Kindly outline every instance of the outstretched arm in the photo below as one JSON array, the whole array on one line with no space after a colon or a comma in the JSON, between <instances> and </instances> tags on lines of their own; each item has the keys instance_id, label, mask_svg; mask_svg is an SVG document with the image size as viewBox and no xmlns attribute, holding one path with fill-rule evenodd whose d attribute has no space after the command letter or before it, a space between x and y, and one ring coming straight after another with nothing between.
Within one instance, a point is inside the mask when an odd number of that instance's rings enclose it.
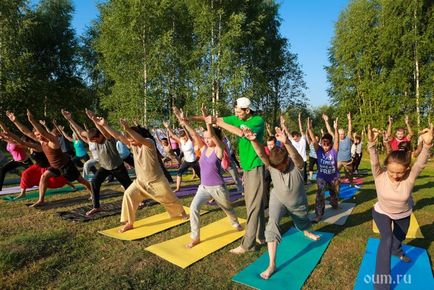
<instances>
[{"instance_id":1,"label":"outstretched arm","mask_svg":"<svg viewBox=\"0 0 434 290\"><path fill-rule=\"evenodd\" d=\"M11 140L16 144L20 145L20 146L29 148L34 150L38 152L42 152L42 148L40 144L39 143L31 142L23 140L13 133L9 131L10 132L4 132L3 135Z\"/></svg>"},{"instance_id":2,"label":"outstretched arm","mask_svg":"<svg viewBox=\"0 0 434 290\"><path fill-rule=\"evenodd\" d=\"M299 113L298 116L298 120L299 128L301 136L305 136L305 135L302 124L301 119L301 113Z\"/></svg>"},{"instance_id":3,"label":"outstretched arm","mask_svg":"<svg viewBox=\"0 0 434 290\"><path fill-rule=\"evenodd\" d=\"M246 128L244 129L243 130L243 134L246 139L250 141L251 141L253 147L255 151L258 156L266 166L269 166L270 165L269 161L269 157L266 154L264 148L264 146L257 141L256 138L256 134L251 131L250 129Z\"/></svg>"},{"instance_id":4,"label":"outstretched arm","mask_svg":"<svg viewBox=\"0 0 434 290\"><path fill-rule=\"evenodd\" d=\"M310 138L312 143L314 147L314 150L317 151L319 147L318 141L316 139L313 130L312 121L309 117L307 120L308 136L309 134Z\"/></svg>"},{"instance_id":5,"label":"outstretched arm","mask_svg":"<svg viewBox=\"0 0 434 290\"><path fill-rule=\"evenodd\" d=\"M129 144L128 138L122 134L118 131L109 126L108 122L102 117L94 117L94 121L96 125L102 128L108 135L109 136L105 138L110 138L112 137L120 141L125 144ZM125 121L124 121L125 123L127 122Z\"/></svg>"},{"instance_id":6,"label":"outstretched arm","mask_svg":"<svg viewBox=\"0 0 434 290\"><path fill-rule=\"evenodd\" d=\"M329 117L325 114L323 114L322 117L325 123L326 127L327 130L330 135L334 136L335 134L332 130L328 121L329 121Z\"/></svg>"},{"instance_id":7,"label":"outstretched arm","mask_svg":"<svg viewBox=\"0 0 434 290\"><path fill-rule=\"evenodd\" d=\"M173 111L179 122L186 130L189 134L193 140L194 144L195 144L199 147L198 148L202 150L202 149L205 145L205 144L202 139L196 131L189 123L188 119L184 116L183 112L176 107L173 107Z\"/></svg>"},{"instance_id":8,"label":"outstretched arm","mask_svg":"<svg viewBox=\"0 0 434 290\"><path fill-rule=\"evenodd\" d=\"M410 125L409 119L407 115L405 117L405 123L407 127L408 132L407 139L411 141L411 139L414 134L414 133Z\"/></svg>"},{"instance_id":9,"label":"outstretched arm","mask_svg":"<svg viewBox=\"0 0 434 290\"><path fill-rule=\"evenodd\" d=\"M163 125L166 129L168 133L168 138L172 138L174 140L179 144L180 144L180 138L171 130L169 122L163 121ZM168 140L169 142L170 144L170 140Z\"/></svg>"},{"instance_id":10,"label":"outstretched arm","mask_svg":"<svg viewBox=\"0 0 434 290\"><path fill-rule=\"evenodd\" d=\"M27 113L28 119L29 121L32 125L41 135L52 143L57 145L58 147L59 143L57 137L50 133L46 131L46 129L36 120L31 112L27 109Z\"/></svg>"},{"instance_id":11,"label":"outstretched arm","mask_svg":"<svg viewBox=\"0 0 434 290\"><path fill-rule=\"evenodd\" d=\"M368 135L367 133L368 141L368 150L370 154L370 158L372 174L373 174L374 178L381 174L383 170L380 167L378 155L376 149L376 141L378 136L380 132L378 129L374 128L371 131L371 127L372 126L368 125Z\"/></svg>"},{"instance_id":12,"label":"outstretched arm","mask_svg":"<svg viewBox=\"0 0 434 290\"><path fill-rule=\"evenodd\" d=\"M7 111L6 114L12 123L13 122L16 127L25 135L33 140L37 142L39 142L36 138L33 132L21 123L18 120L15 116L13 112Z\"/></svg>"},{"instance_id":13,"label":"outstretched arm","mask_svg":"<svg viewBox=\"0 0 434 290\"><path fill-rule=\"evenodd\" d=\"M388 119L387 135L390 137L392 137L392 125L393 119L390 115L388 118Z\"/></svg>"},{"instance_id":14,"label":"outstretched arm","mask_svg":"<svg viewBox=\"0 0 434 290\"><path fill-rule=\"evenodd\" d=\"M85 130L73 120L72 114L69 111L62 109L61 112L65 119L68 121L72 128L75 133L79 136L85 137L87 140L87 131Z\"/></svg>"},{"instance_id":15,"label":"outstretched arm","mask_svg":"<svg viewBox=\"0 0 434 290\"><path fill-rule=\"evenodd\" d=\"M353 141L354 141L352 133L352 120L350 111L347 115L348 123L348 129L347 136Z\"/></svg>"},{"instance_id":16,"label":"outstretched arm","mask_svg":"<svg viewBox=\"0 0 434 290\"><path fill-rule=\"evenodd\" d=\"M334 122L334 146L333 146L336 151L340 150L339 149L339 141L338 124L338 117L337 117Z\"/></svg>"},{"instance_id":17,"label":"outstretched arm","mask_svg":"<svg viewBox=\"0 0 434 290\"><path fill-rule=\"evenodd\" d=\"M120 119L120 123L123 130L133 139L138 143L151 148L154 148L155 146L154 142L150 139L145 138L138 133L132 129L130 127L125 119ZM124 136L126 144L128 144L128 138L127 138ZM123 142L125 141L121 140L119 141Z\"/></svg>"},{"instance_id":18,"label":"outstretched arm","mask_svg":"<svg viewBox=\"0 0 434 290\"><path fill-rule=\"evenodd\" d=\"M107 133L106 129L98 124L98 120L96 115L90 110L88 110L87 108L85 109L86 115L87 115L89 119L93 121L96 127L101 133L105 138L109 138L112 136L108 131Z\"/></svg>"},{"instance_id":19,"label":"outstretched arm","mask_svg":"<svg viewBox=\"0 0 434 290\"><path fill-rule=\"evenodd\" d=\"M302 169L304 168L304 162L301 156L292 144L286 135L281 129L276 127L275 129L276 131L276 139L280 141L281 143L285 145L286 150L288 151L290 157L294 163L297 168Z\"/></svg>"}]
</instances>

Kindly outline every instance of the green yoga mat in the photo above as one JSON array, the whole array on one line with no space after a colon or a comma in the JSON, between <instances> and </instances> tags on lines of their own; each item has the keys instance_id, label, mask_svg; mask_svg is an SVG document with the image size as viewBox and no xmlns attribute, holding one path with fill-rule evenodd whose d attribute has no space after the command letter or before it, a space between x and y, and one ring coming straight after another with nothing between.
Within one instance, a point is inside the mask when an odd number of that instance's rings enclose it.
<instances>
[{"instance_id":1,"label":"green yoga mat","mask_svg":"<svg viewBox=\"0 0 434 290\"><path fill-rule=\"evenodd\" d=\"M303 285L321 258L334 235L335 234L324 232L314 232L322 238L318 241L313 241L304 236L303 232L299 231L292 227L282 236L282 240L277 249L276 261L277 271L267 280L262 279L259 274L265 270L268 266L269 260L268 252L265 253L254 262L236 275L231 280L256 289L301 289Z\"/></svg>"},{"instance_id":2,"label":"green yoga mat","mask_svg":"<svg viewBox=\"0 0 434 290\"><path fill-rule=\"evenodd\" d=\"M34 191L32 192L26 193L26 196L17 199L13 196L7 196L2 198L3 200L8 201L16 201L25 200L36 199L40 196L38 191ZM63 193L73 192L72 188L68 186L69 187L64 187L60 188L52 189L47 190L45 196L49 196L58 194ZM83 190L85 186L76 186L77 191Z\"/></svg>"}]
</instances>

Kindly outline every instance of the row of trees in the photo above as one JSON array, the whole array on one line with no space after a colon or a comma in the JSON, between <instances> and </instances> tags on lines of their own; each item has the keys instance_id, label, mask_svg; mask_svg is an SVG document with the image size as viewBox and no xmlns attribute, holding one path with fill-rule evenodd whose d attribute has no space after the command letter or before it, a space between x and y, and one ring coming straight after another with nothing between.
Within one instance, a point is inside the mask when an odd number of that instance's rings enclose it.
<instances>
[{"instance_id":1,"label":"row of trees","mask_svg":"<svg viewBox=\"0 0 434 290\"><path fill-rule=\"evenodd\" d=\"M0 113L10 109L20 114L25 114L25 109L29 108L34 111L41 117L50 119L58 115L61 108L68 107L75 111L89 105L92 103L87 86L80 73L80 48L74 31L71 27L73 8L69 0L42 1L33 9L26 0L2 0L0 6Z\"/></svg>"},{"instance_id":2,"label":"row of trees","mask_svg":"<svg viewBox=\"0 0 434 290\"><path fill-rule=\"evenodd\" d=\"M183 106L189 114L197 113L201 103L206 103L214 113L226 114L231 112L233 101L240 96L249 97L262 109L265 115L277 121L281 109L291 106L306 107L303 76L295 55L289 51L289 43L279 33L278 5L274 1L254 0L235 0L231 1L215 0L200 1L194 0L164 0L160 1L146 0L137 1L119 0L111 0L100 6L101 16L91 32L90 42L95 49L98 60L99 71L104 75L97 75L102 88L108 88L104 83L110 83L109 90L100 95L101 105L111 112L112 117L141 115L145 124L169 115L171 105Z\"/></svg>"},{"instance_id":3,"label":"row of trees","mask_svg":"<svg viewBox=\"0 0 434 290\"><path fill-rule=\"evenodd\" d=\"M347 112L352 112L355 120L354 124L360 129L370 123L378 127L385 128L389 114L397 120L397 124L404 127L404 115L409 115L413 121L413 126L420 128L432 119L434 99L434 1L430 0L353 0L341 15L336 25L335 34L330 51L330 65L327 69L329 80L331 84L329 95L340 116L344 117Z\"/></svg>"},{"instance_id":4,"label":"row of trees","mask_svg":"<svg viewBox=\"0 0 434 290\"><path fill-rule=\"evenodd\" d=\"M397 125L403 125L403 115L408 114L418 128L432 119L434 78L434 2L429 0L353 0L340 15L330 50L330 65L326 69L329 77L331 106L312 109L308 109L303 75L295 54L291 53L289 42L279 34L280 21L276 1L268 0L158 0L109 0L100 5L100 18L91 25L84 37L79 39L71 27L73 8L70 0L43 0L33 7L25 0L2 0L0 6L0 112L8 109L23 113L26 107L42 113L46 119L57 116L60 108L66 107L75 112L89 106L98 111L106 111L111 119L140 116L143 122L151 126L170 116L170 106L175 105L184 107L188 114L195 114L201 103L205 103L215 114L229 114L234 100L241 96L249 97L262 109L267 120L275 125L282 110L292 120L296 120L299 111L303 111L303 118L311 115L317 123L322 123L320 116L323 111L340 116L343 121L348 111L352 113L356 130L360 131L369 123L384 128L389 114L398 120Z\"/></svg>"}]
</instances>

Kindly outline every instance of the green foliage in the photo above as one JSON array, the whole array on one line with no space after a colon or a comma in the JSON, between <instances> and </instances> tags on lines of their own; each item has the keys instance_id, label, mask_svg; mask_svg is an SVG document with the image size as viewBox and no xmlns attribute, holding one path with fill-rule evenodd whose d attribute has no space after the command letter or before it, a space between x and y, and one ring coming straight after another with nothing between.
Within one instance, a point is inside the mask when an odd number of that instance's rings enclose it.
<instances>
[{"instance_id":1,"label":"green foliage","mask_svg":"<svg viewBox=\"0 0 434 290\"><path fill-rule=\"evenodd\" d=\"M423 127L431 117L433 101L433 78L434 68L432 56L434 51L433 40L433 29L434 2L422 0L407 1L383 0L354 0L340 16L339 20L336 24L335 34L330 51L330 59L331 65L327 68L328 76L331 86L329 93L333 104L337 109L337 113L340 118L344 118L347 112L352 112L355 128L358 132L369 123L376 127L385 128L388 114L395 118L397 126L403 126L404 115L409 115L413 122L413 126Z\"/></svg>"},{"instance_id":2,"label":"green foliage","mask_svg":"<svg viewBox=\"0 0 434 290\"><path fill-rule=\"evenodd\" d=\"M205 103L213 113L223 115L231 113L234 100L242 96L249 97L261 108L265 115L277 119L281 109L294 104L305 107L306 99L303 92L305 85L296 55L290 53L288 41L279 34L278 5L273 1L249 1L245 0L229 1L216 0L206 1L189 0L177 1L171 0L151 1L145 0L139 1L113 0L101 5L101 17L97 23L92 42L98 57L98 67L107 80L111 81L106 94L101 97L101 104L109 113L109 118L144 116L142 120L150 125L156 124L164 118L171 118L171 106L176 105L182 107L188 115L197 114L201 104Z\"/></svg>"},{"instance_id":3,"label":"green foliage","mask_svg":"<svg viewBox=\"0 0 434 290\"><path fill-rule=\"evenodd\" d=\"M74 30L71 26L73 8L70 0L44 0L39 2L35 8L30 8L28 1L4 0L1 9L2 16L0 22L2 27L0 52L1 56L0 95L0 111L11 110L16 112L18 116L24 116L26 107L38 113L49 120L54 117L58 117L60 109L65 107L72 111L81 110L90 104L89 92L78 71L79 61L78 55L79 49Z\"/></svg>"}]
</instances>

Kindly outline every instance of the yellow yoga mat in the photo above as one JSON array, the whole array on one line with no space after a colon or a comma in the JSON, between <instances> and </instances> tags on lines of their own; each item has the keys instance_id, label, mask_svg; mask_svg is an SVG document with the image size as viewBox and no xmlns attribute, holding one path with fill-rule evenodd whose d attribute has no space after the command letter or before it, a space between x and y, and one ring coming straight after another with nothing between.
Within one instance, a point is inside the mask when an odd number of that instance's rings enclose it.
<instances>
[{"instance_id":1,"label":"yellow yoga mat","mask_svg":"<svg viewBox=\"0 0 434 290\"><path fill-rule=\"evenodd\" d=\"M151 216L134 222L134 229L127 231L123 233L119 233L119 230L123 227L121 226L102 231L99 231L99 233L110 237L122 240L135 240L144 238L160 232L189 221L190 220L184 220L180 218L171 218L167 212L163 212L163 213ZM189 207L183 207L187 214L189 214ZM207 211L201 211L201 215L207 213Z\"/></svg>"},{"instance_id":2,"label":"yellow yoga mat","mask_svg":"<svg viewBox=\"0 0 434 290\"><path fill-rule=\"evenodd\" d=\"M420 228L416 218L414 214L412 212L410 219L410 223L408 231L406 237L407 239L412 238L425 238L420 230ZM375 233L379 233L378 227L377 226L374 220L373 221L373 232Z\"/></svg>"},{"instance_id":3,"label":"yellow yoga mat","mask_svg":"<svg viewBox=\"0 0 434 290\"><path fill-rule=\"evenodd\" d=\"M237 240L243 236L246 230L237 231L231 224L228 218L223 218L200 229L201 242L197 245L190 249L184 246L191 241L190 233L164 242L147 247L146 250L151 252L172 263L184 269L185 268L198 261L210 254ZM239 221L244 229L246 220L240 218Z\"/></svg>"}]
</instances>

